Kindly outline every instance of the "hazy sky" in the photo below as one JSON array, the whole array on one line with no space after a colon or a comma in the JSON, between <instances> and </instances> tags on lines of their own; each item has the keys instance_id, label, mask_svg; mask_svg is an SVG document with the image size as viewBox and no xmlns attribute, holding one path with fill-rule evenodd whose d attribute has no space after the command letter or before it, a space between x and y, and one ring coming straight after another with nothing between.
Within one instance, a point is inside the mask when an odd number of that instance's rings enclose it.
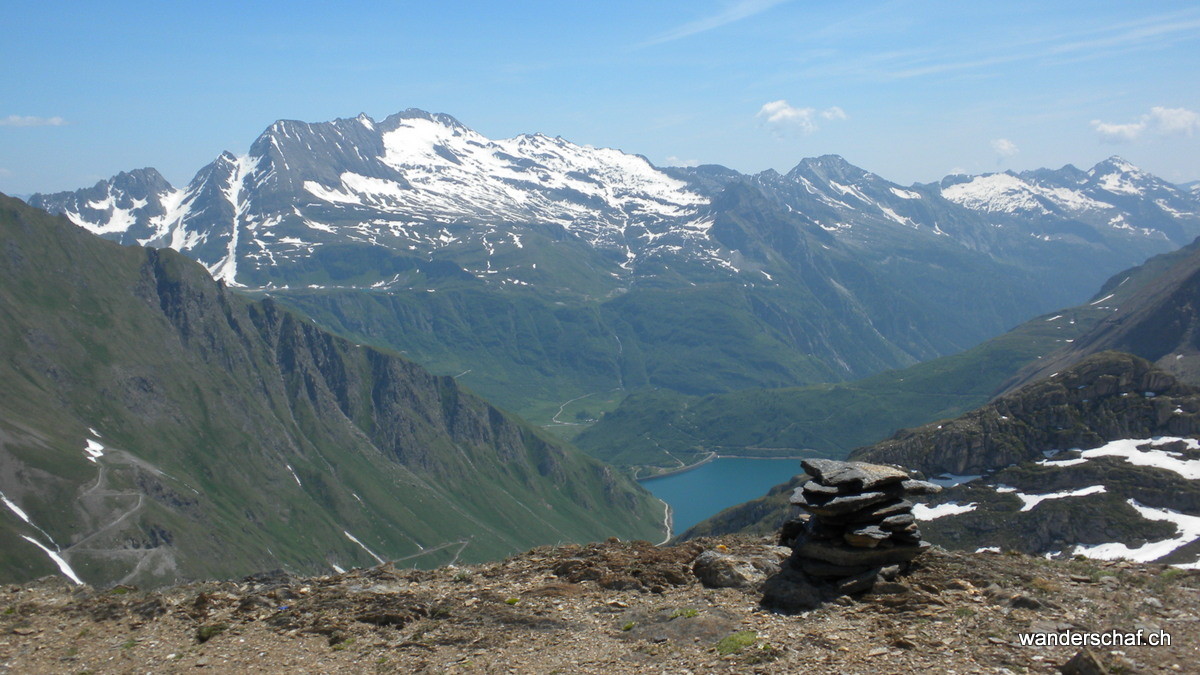
<instances>
[{"instance_id":1,"label":"hazy sky","mask_svg":"<svg viewBox=\"0 0 1200 675\"><path fill-rule=\"evenodd\" d=\"M123 170L153 165L178 186L225 149L240 155L277 118L323 121L365 112L378 120L409 107L448 113L492 139L535 131L645 155L656 164L720 163L745 172L792 168L802 157L833 153L896 182L932 181L952 171L976 172L1092 164L1115 153L1173 182L1200 180L1200 8L1193 2L1003 2L746 0L363 2L146 2L56 3L9 0L4 7L5 37L0 43L0 191L17 194L79 188Z\"/></svg>"}]
</instances>

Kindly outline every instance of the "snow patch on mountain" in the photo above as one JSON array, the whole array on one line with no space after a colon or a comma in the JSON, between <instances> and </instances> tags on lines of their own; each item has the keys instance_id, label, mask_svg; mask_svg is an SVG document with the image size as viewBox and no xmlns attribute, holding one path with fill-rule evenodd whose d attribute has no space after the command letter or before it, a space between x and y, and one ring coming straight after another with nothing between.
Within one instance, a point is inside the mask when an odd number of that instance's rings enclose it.
<instances>
[{"instance_id":1,"label":"snow patch on mountain","mask_svg":"<svg viewBox=\"0 0 1200 675\"><path fill-rule=\"evenodd\" d=\"M1112 441L1098 448L1082 451L1078 458L1063 460L1044 460L1038 463L1048 466L1066 467L1081 464L1098 457L1121 457L1130 464L1158 468L1175 473L1189 480L1200 480L1200 459L1186 459L1181 453L1164 449L1163 446L1182 442L1190 451L1200 450L1200 441L1190 438L1160 437L1153 439L1127 439Z\"/></svg>"},{"instance_id":2,"label":"snow patch on mountain","mask_svg":"<svg viewBox=\"0 0 1200 675\"><path fill-rule=\"evenodd\" d=\"M65 214L69 219L97 235L113 234L126 232L135 224L137 219L136 212L147 205L146 200L134 200L130 207L124 208L117 205L117 196L113 192L113 187L109 184L107 197L101 201L89 201L86 205L89 209L107 214L107 218L101 219L89 219L80 212L67 210Z\"/></svg>"},{"instance_id":3,"label":"snow patch on mountain","mask_svg":"<svg viewBox=\"0 0 1200 675\"><path fill-rule=\"evenodd\" d=\"M921 195L916 192L893 187L891 187L889 191L896 196L903 199L920 199Z\"/></svg>"},{"instance_id":4,"label":"snow patch on mountain","mask_svg":"<svg viewBox=\"0 0 1200 675\"><path fill-rule=\"evenodd\" d=\"M1148 520L1167 521L1175 525L1178 533L1176 537L1155 542L1149 542L1138 547L1131 547L1124 543L1118 542L1087 546L1079 545L1075 546L1072 554L1105 560L1126 559L1138 562L1150 562L1158 560L1180 548L1200 538L1200 517L1188 515L1168 509L1160 509L1143 506L1134 499L1128 499L1127 503L1137 511L1139 515ZM1196 567L1195 563L1183 566Z\"/></svg>"},{"instance_id":5,"label":"snow patch on mountain","mask_svg":"<svg viewBox=\"0 0 1200 675\"><path fill-rule=\"evenodd\" d=\"M17 505L1 492L0 493L0 502L2 502L16 515L27 524L32 524L32 522L28 515Z\"/></svg>"},{"instance_id":6,"label":"snow patch on mountain","mask_svg":"<svg viewBox=\"0 0 1200 675\"><path fill-rule=\"evenodd\" d=\"M978 507L977 503L959 504L952 502L942 504L931 507L924 504L917 504L913 506L912 512L916 520L923 521L929 521L944 517L963 514L973 511Z\"/></svg>"},{"instance_id":7,"label":"snow patch on mountain","mask_svg":"<svg viewBox=\"0 0 1200 675\"><path fill-rule=\"evenodd\" d=\"M188 192L182 189L173 189L160 196L160 202L164 210L163 214L151 217L149 222L154 231L148 236L138 240L138 245L149 245L155 241L165 241L167 246L176 250L186 250L197 243L199 233L189 233L180 228L177 235L172 235L172 226L182 222L189 211Z\"/></svg>"},{"instance_id":8,"label":"snow patch on mountain","mask_svg":"<svg viewBox=\"0 0 1200 675\"><path fill-rule=\"evenodd\" d=\"M828 184L842 194L852 196L866 203L870 203L873 201L856 187L848 185L844 185L835 181L830 180Z\"/></svg>"},{"instance_id":9,"label":"snow patch on mountain","mask_svg":"<svg viewBox=\"0 0 1200 675\"><path fill-rule=\"evenodd\" d=\"M1108 489L1103 485L1095 485L1075 490L1062 491L1053 493L1032 495L1019 492L1012 493L1021 500L1023 504L1020 511L1025 512L1031 510L1044 501L1058 499L1086 496L1105 493Z\"/></svg>"},{"instance_id":10,"label":"snow patch on mountain","mask_svg":"<svg viewBox=\"0 0 1200 675\"><path fill-rule=\"evenodd\" d=\"M1116 194L1141 195L1144 190L1144 186L1151 177L1129 162L1119 157L1114 156L1092 168L1087 174L1104 190Z\"/></svg>"},{"instance_id":11,"label":"snow patch on mountain","mask_svg":"<svg viewBox=\"0 0 1200 675\"><path fill-rule=\"evenodd\" d=\"M977 176L968 181L949 186L941 190L942 197L972 210L1005 213L1051 213L1049 206L1072 212L1077 211L1110 209L1112 206L1091 198L1082 192L1062 187L1047 187L1028 182L1007 172Z\"/></svg>"},{"instance_id":12,"label":"snow patch on mountain","mask_svg":"<svg viewBox=\"0 0 1200 675\"><path fill-rule=\"evenodd\" d=\"M1113 173L1100 176L1099 183L1102 188L1110 192L1124 194L1136 195L1140 193L1139 187L1124 174Z\"/></svg>"},{"instance_id":13,"label":"snow patch on mountain","mask_svg":"<svg viewBox=\"0 0 1200 675\"><path fill-rule=\"evenodd\" d=\"M245 182L248 176L258 165L260 159L244 156L237 158L234 162L232 173L222 191L233 210L233 217L225 256L211 265L206 265L214 279L224 282L229 285L239 285L236 279L237 274L239 233L241 229L241 221L247 209L244 195Z\"/></svg>"},{"instance_id":14,"label":"snow patch on mountain","mask_svg":"<svg viewBox=\"0 0 1200 675\"><path fill-rule=\"evenodd\" d=\"M50 549L35 539L26 535L21 535L22 538L33 544L43 551L58 567L61 573L77 585L83 585L84 583L71 567L67 561L57 552Z\"/></svg>"},{"instance_id":15,"label":"snow patch on mountain","mask_svg":"<svg viewBox=\"0 0 1200 675\"><path fill-rule=\"evenodd\" d=\"M97 460L104 455L105 447L98 442L92 439L87 439L84 450L88 460L97 463Z\"/></svg>"},{"instance_id":16,"label":"snow patch on mountain","mask_svg":"<svg viewBox=\"0 0 1200 675\"><path fill-rule=\"evenodd\" d=\"M485 215L509 221L536 219L558 222L569 229L606 228L623 229L629 215L675 218L691 215L708 200L687 190L686 183L667 176L643 158L610 149L597 149L539 135L524 135L496 142L460 125L449 125L433 119L408 118L382 136L385 152L380 161L397 171L396 178L368 178L349 173L341 174L341 185L331 189L307 182L304 188L318 198L340 203L355 203L416 213L427 219L447 220Z\"/></svg>"},{"instance_id":17,"label":"snow patch on mountain","mask_svg":"<svg viewBox=\"0 0 1200 675\"><path fill-rule=\"evenodd\" d=\"M358 546L372 557L380 564L386 564L385 560L370 549L358 539L347 531L343 530L343 534L352 542Z\"/></svg>"},{"instance_id":18,"label":"snow patch on mountain","mask_svg":"<svg viewBox=\"0 0 1200 675\"><path fill-rule=\"evenodd\" d=\"M877 205L882 212L892 220L898 223L915 229L919 228L919 225L909 218L900 215L890 208L881 205Z\"/></svg>"}]
</instances>

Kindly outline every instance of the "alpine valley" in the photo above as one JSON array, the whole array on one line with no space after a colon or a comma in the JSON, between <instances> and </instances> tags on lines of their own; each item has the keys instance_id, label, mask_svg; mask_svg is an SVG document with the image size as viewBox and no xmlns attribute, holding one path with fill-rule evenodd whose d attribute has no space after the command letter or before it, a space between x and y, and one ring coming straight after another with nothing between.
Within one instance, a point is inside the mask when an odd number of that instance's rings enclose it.
<instances>
[{"instance_id":1,"label":"alpine valley","mask_svg":"<svg viewBox=\"0 0 1200 675\"><path fill-rule=\"evenodd\" d=\"M789 172L746 175L718 166L658 168L642 157L534 134L492 141L446 115L409 110L376 122L365 115L323 123L275 122L240 156L225 152L181 189L170 185L153 169L138 169L75 192L33 196L30 202L117 242L173 248L198 261L224 283L298 309L327 329L362 343L391 348L540 424L558 424L567 437L620 402L628 391L654 389L691 396L855 379L961 351L1048 310L1079 303L1110 275L1200 236L1200 208L1196 196L1114 157L1091 168L949 177L937 184L900 186L833 156L805 159Z\"/></svg>"},{"instance_id":2,"label":"alpine valley","mask_svg":"<svg viewBox=\"0 0 1200 675\"><path fill-rule=\"evenodd\" d=\"M0 483L8 515L0 524L0 569L16 580L61 569L96 584L161 582L235 575L276 566L312 573L389 559L420 566L496 558L536 544L618 537L657 540L664 536L664 506L613 465L674 469L729 448L746 455L845 455L894 431L988 406L946 427L908 432L857 454L932 472L992 472L1071 445L1145 441L1160 453L1192 453L1190 441L1152 442L1153 435L1194 435L1190 320L1176 320L1166 342L1154 326L1186 312L1200 226L1200 197L1113 157L1093 167L949 177L937 183L900 186L833 156L804 159L790 172L747 175L719 166L660 168L639 156L534 134L492 141L445 115L408 110L378 122L364 115L325 123L275 122L240 156L225 152L180 189L149 168L119 174L88 189L2 202L4 391L0 396ZM777 528L790 489L710 520L703 532ZM1110 494L1122 522L1097 533L1136 543L1139 511ZM1058 491L1061 483L1021 464L1003 486ZM1078 533L1046 530L1030 550L1061 543ZM501 408L575 439L590 457ZM971 544L981 525L938 537ZM981 414L1003 434L971 436ZM1115 463L1086 456L1088 470ZM1063 372L1046 385L1047 364ZM950 489L942 502L965 503Z\"/></svg>"}]
</instances>

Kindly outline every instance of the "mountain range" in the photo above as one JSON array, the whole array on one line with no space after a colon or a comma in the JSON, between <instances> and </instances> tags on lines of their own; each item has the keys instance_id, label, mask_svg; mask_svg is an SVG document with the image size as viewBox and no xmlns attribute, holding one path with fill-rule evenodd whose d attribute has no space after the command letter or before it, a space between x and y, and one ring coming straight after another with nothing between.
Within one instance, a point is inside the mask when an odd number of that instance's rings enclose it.
<instances>
[{"instance_id":1,"label":"mountain range","mask_svg":"<svg viewBox=\"0 0 1200 675\"><path fill-rule=\"evenodd\" d=\"M78 191L30 197L30 204L64 215L86 229L122 243L174 248L202 263L215 278L301 310L327 328L352 339L397 350L539 423L562 422L562 413L591 419L614 407L626 391L655 388L692 395L853 379L961 351L1039 313L1078 303L1111 274L1200 236L1200 203L1195 192L1167 183L1115 157L1090 168L950 177L936 184L901 186L833 156L805 159L789 172L747 175L719 166L660 168L639 156L537 134L492 141L447 115L408 109L378 122L364 115L322 123L276 121L241 156L225 152L182 188L172 186L153 169L137 169Z\"/></svg>"}]
</instances>

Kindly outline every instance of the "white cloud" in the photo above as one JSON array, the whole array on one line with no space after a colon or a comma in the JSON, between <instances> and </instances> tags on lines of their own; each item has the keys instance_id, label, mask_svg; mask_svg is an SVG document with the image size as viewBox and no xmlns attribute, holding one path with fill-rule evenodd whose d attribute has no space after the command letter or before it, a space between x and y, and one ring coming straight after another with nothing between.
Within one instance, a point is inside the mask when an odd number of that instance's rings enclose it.
<instances>
[{"instance_id":1,"label":"white cloud","mask_svg":"<svg viewBox=\"0 0 1200 675\"><path fill-rule=\"evenodd\" d=\"M1001 157L1011 157L1017 154L1019 151L1017 147L1012 141L1002 138L991 140L991 148Z\"/></svg>"},{"instance_id":2,"label":"white cloud","mask_svg":"<svg viewBox=\"0 0 1200 675\"><path fill-rule=\"evenodd\" d=\"M730 4L722 11L714 15L688 22L642 44L642 47L673 41L707 31L753 16L790 0L739 0Z\"/></svg>"},{"instance_id":3,"label":"white cloud","mask_svg":"<svg viewBox=\"0 0 1200 675\"><path fill-rule=\"evenodd\" d=\"M676 156L667 156L666 161L668 166L688 167L692 167L700 165L701 161L694 159L682 159Z\"/></svg>"},{"instance_id":4,"label":"white cloud","mask_svg":"<svg viewBox=\"0 0 1200 675\"><path fill-rule=\"evenodd\" d=\"M781 99L764 104L755 116L764 119L766 123L777 131L798 130L806 135L817 130L816 117L828 120L844 120L849 118L841 107L834 106L819 112L813 107L796 107Z\"/></svg>"},{"instance_id":5,"label":"white cloud","mask_svg":"<svg viewBox=\"0 0 1200 675\"><path fill-rule=\"evenodd\" d=\"M806 133L810 133L816 129L813 117L816 111L812 108L799 108L792 106L785 100L778 100L763 104L756 116L765 119L767 124L779 127L789 126L798 128Z\"/></svg>"},{"instance_id":6,"label":"white cloud","mask_svg":"<svg viewBox=\"0 0 1200 675\"><path fill-rule=\"evenodd\" d=\"M837 106L833 106L821 112L822 117L829 120L843 120L847 119L847 116L843 109Z\"/></svg>"},{"instance_id":7,"label":"white cloud","mask_svg":"<svg viewBox=\"0 0 1200 675\"><path fill-rule=\"evenodd\" d=\"M1124 124L1115 124L1102 122L1098 120L1092 120L1091 124L1103 142L1116 143L1132 141L1138 138L1145 129L1147 123L1143 122Z\"/></svg>"},{"instance_id":8,"label":"white cloud","mask_svg":"<svg viewBox=\"0 0 1200 675\"><path fill-rule=\"evenodd\" d=\"M0 167L0 177L9 177L13 175L12 171L8 169Z\"/></svg>"},{"instance_id":9,"label":"white cloud","mask_svg":"<svg viewBox=\"0 0 1200 675\"><path fill-rule=\"evenodd\" d=\"M1094 119L1091 124L1103 142L1116 143L1135 141L1148 132L1163 137L1190 137L1200 131L1200 113L1183 108L1170 108L1155 106L1148 113L1144 114L1135 122L1123 124L1109 123Z\"/></svg>"},{"instance_id":10,"label":"white cloud","mask_svg":"<svg viewBox=\"0 0 1200 675\"><path fill-rule=\"evenodd\" d=\"M61 117L57 116L47 118L34 116L28 116L10 115L0 119L0 126L26 127L41 126L63 126L68 123Z\"/></svg>"},{"instance_id":11,"label":"white cloud","mask_svg":"<svg viewBox=\"0 0 1200 675\"><path fill-rule=\"evenodd\" d=\"M1200 130L1200 115L1196 112L1182 108L1153 107L1150 113L1151 123L1158 133L1168 136L1191 136Z\"/></svg>"}]
</instances>

